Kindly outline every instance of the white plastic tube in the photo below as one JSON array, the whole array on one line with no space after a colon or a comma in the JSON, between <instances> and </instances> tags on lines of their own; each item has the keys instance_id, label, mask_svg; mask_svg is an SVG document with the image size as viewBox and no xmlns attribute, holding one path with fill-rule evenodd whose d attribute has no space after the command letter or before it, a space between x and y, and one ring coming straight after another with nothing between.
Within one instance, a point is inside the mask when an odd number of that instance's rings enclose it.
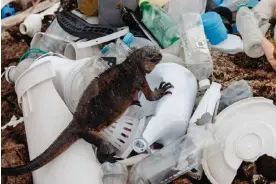
<instances>
[{"instance_id":1,"label":"white plastic tube","mask_svg":"<svg viewBox=\"0 0 276 184\"><path fill-rule=\"evenodd\" d=\"M100 56L100 48L97 46L89 47L79 48L77 44L74 42L70 42L72 43L67 44L65 48L64 55L66 57L73 60L77 60L90 57L96 56Z\"/></svg>"},{"instance_id":2,"label":"white plastic tube","mask_svg":"<svg viewBox=\"0 0 276 184\"><path fill-rule=\"evenodd\" d=\"M59 8L60 4L61 3L57 3L51 7L43 12L39 14L32 14L27 16L23 23L20 24L19 29L22 34L27 35L31 37L32 37L36 34L34 33L40 32L42 25L42 21L45 15L50 15L54 14L55 11Z\"/></svg>"},{"instance_id":3,"label":"white plastic tube","mask_svg":"<svg viewBox=\"0 0 276 184\"><path fill-rule=\"evenodd\" d=\"M16 82L15 87L19 103L22 108L23 112L28 145L30 160L32 160L48 148L50 145L58 136L70 122L72 119L72 115L58 94L53 85L52 78L56 75L49 61L46 61L29 69L22 74ZM75 143L67 150L48 164L41 168L33 172L33 179L35 184L48 184L50 183L57 184L61 183L72 184L80 183L85 184L102 184L102 178L103 174L100 165L97 160L90 144L86 143L84 140L80 140Z\"/></svg>"},{"instance_id":4,"label":"white plastic tube","mask_svg":"<svg viewBox=\"0 0 276 184\"><path fill-rule=\"evenodd\" d=\"M187 127L188 123L190 119L196 96L197 90L197 82L195 76L187 69L180 65L173 63L161 63L155 67L151 74L149 74L147 78L155 77L159 77L162 81L171 82L174 88L170 89L172 95L165 96L158 101L157 101L154 115L148 124L141 138L134 140L133 145L134 150L139 153L149 150L149 146L150 146L155 142L161 143L164 147L169 144L181 136L185 134ZM149 84L152 89L159 86L159 83L151 83ZM143 104L141 100L141 102L143 108Z\"/></svg>"}]
</instances>

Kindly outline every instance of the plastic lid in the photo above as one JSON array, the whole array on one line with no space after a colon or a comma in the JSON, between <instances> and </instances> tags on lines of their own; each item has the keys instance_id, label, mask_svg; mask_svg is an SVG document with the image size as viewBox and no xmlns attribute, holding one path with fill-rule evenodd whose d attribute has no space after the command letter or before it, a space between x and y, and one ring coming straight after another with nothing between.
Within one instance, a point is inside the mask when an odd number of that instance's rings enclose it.
<instances>
[{"instance_id":1,"label":"plastic lid","mask_svg":"<svg viewBox=\"0 0 276 184\"><path fill-rule=\"evenodd\" d=\"M123 39L123 42L129 46L133 41L134 39L134 35L131 33L129 33L125 35Z\"/></svg>"},{"instance_id":2,"label":"plastic lid","mask_svg":"<svg viewBox=\"0 0 276 184\"><path fill-rule=\"evenodd\" d=\"M209 79L204 79L200 81L199 82L199 86L200 90L204 90L209 88L210 87L210 83Z\"/></svg>"},{"instance_id":3,"label":"plastic lid","mask_svg":"<svg viewBox=\"0 0 276 184\"><path fill-rule=\"evenodd\" d=\"M276 115L275 113L276 107L271 100L266 99L262 97L254 97L239 101L228 107L224 110L216 117L216 121L214 125L213 137L208 140L204 148L203 155L203 168L209 180L213 183L231 183L233 180L240 165L244 161L253 162L257 160L259 156L266 154L275 158L276 155L276 133L275 121Z\"/></svg>"},{"instance_id":4,"label":"plastic lid","mask_svg":"<svg viewBox=\"0 0 276 184\"><path fill-rule=\"evenodd\" d=\"M110 45L106 45L106 47L105 45L101 51L101 54L105 54L111 49Z\"/></svg>"}]
</instances>

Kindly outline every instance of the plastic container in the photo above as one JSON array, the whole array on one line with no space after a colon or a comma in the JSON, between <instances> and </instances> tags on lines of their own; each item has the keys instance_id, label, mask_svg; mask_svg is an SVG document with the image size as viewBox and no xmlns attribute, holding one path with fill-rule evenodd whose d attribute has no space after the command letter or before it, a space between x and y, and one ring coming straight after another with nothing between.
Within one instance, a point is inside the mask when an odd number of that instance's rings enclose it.
<instances>
[{"instance_id":1,"label":"plastic container","mask_svg":"<svg viewBox=\"0 0 276 184\"><path fill-rule=\"evenodd\" d=\"M236 18L236 20L237 28L242 37L244 45L244 49L247 56L254 58L256 58L260 57L264 55L264 50L263 52L262 44L264 37L259 27L257 19L255 17L254 13L248 8L244 6L242 6L237 13Z\"/></svg>"},{"instance_id":2,"label":"plastic container","mask_svg":"<svg viewBox=\"0 0 276 184\"><path fill-rule=\"evenodd\" d=\"M196 80L193 74L188 70L182 66L174 63L162 63L157 65L153 71L147 76L147 80L149 84L152 89L158 87L161 81L171 82L171 84L175 87L171 89L172 95L165 96L156 102L154 113L154 115L150 118L147 126L141 137L133 141L133 148L136 152L141 153L145 151L151 152L150 147L155 141L165 146L173 142L181 136L185 134L190 119L194 104L197 91L197 87ZM139 99L143 108L143 107L147 108L148 106L147 101L143 94ZM189 90L187 90L186 86L189 86ZM147 110L148 113L151 110Z\"/></svg>"},{"instance_id":3,"label":"plastic container","mask_svg":"<svg viewBox=\"0 0 276 184\"><path fill-rule=\"evenodd\" d=\"M126 166L125 165L118 162L114 163L113 163L106 162L102 164L102 168L104 173L103 180L103 184L126 184L128 179L128 170Z\"/></svg>"},{"instance_id":4,"label":"plastic container","mask_svg":"<svg viewBox=\"0 0 276 184\"><path fill-rule=\"evenodd\" d=\"M136 138L141 136L146 126L145 118L144 118L140 120L136 117L130 116L126 113L124 115L113 124L109 127L105 129L101 132L101 135L105 138L116 148L116 156L120 157L121 158L127 158L133 149L132 148L132 141ZM131 108L129 108L128 111L130 110L131 112ZM138 110L133 110L136 111Z\"/></svg>"},{"instance_id":5,"label":"plastic container","mask_svg":"<svg viewBox=\"0 0 276 184\"><path fill-rule=\"evenodd\" d=\"M15 86L15 90L17 94L19 104L23 111L28 147L30 158L32 160L48 148L51 144L70 122L73 116L60 97L55 88L52 80L56 75L49 60L45 60L45 62L32 66L21 75L16 82ZM61 183L74 184L80 182L84 184L89 184L92 182L96 184L101 184L103 174L99 162L98 162L91 146L83 140L80 140L75 143L67 150L48 164L33 172L33 179L34 183L46 184L53 183Z\"/></svg>"},{"instance_id":6,"label":"plastic container","mask_svg":"<svg viewBox=\"0 0 276 184\"><path fill-rule=\"evenodd\" d=\"M167 48L179 39L178 32L178 28L176 23L166 14L164 10L157 5L151 4L147 1L143 0L140 0L139 4L140 8L142 11L142 21L160 43L161 44L163 48Z\"/></svg>"},{"instance_id":7,"label":"plastic container","mask_svg":"<svg viewBox=\"0 0 276 184\"><path fill-rule=\"evenodd\" d=\"M128 47L133 48L133 47L137 48L141 48L145 46L155 46L152 42L144 38L134 37L135 36L131 33L129 33L125 35L123 39L123 41Z\"/></svg>"},{"instance_id":8,"label":"plastic container","mask_svg":"<svg viewBox=\"0 0 276 184\"><path fill-rule=\"evenodd\" d=\"M168 14L174 21L179 22L180 20L181 15L184 13L192 12L193 13L197 13L201 14L205 12L206 4L207 4L207 0L195 0L191 1L175 0L171 0L166 6L168 10Z\"/></svg>"},{"instance_id":9,"label":"plastic container","mask_svg":"<svg viewBox=\"0 0 276 184\"><path fill-rule=\"evenodd\" d=\"M208 12L203 14L202 15L202 20L204 28L205 33L207 38L213 46L214 45L218 44L221 42L227 39L227 30L225 26L222 21L222 19L218 13L214 12Z\"/></svg>"},{"instance_id":10,"label":"plastic container","mask_svg":"<svg viewBox=\"0 0 276 184\"><path fill-rule=\"evenodd\" d=\"M270 19L274 19L276 18L276 14L275 10L276 2L273 0L267 0L265 1L261 1L251 10L253 11L256 18L259 24L259 27L269 22Z\"/></svg>"},{"instance_id":11,"label":"plastic container","mask_svg":"<svg viewBox=\"0 0 276 184\"><path fill-rule=\"evenodd\" d=\"M98 9L99 11L99 20L100 24L105 25L117 27L120 27L124 26L120 13L120 10L116 7L120 4L122 4L133 11L137 8L138 2L137 0L106 0L104 1L99 1Z\"/></svg>"},{"instance_id":12,"label":"plastic container","mask_svg":"<svg viewBox=\"0 0 276 184\"><path fill-rule=\"evenodd\" d=\"M169 178L170 176L177 175L179 171L175 169L182 147L185 137L181 137L173 142L171 144L152 154L133 166L129 174L129 183L132 184L139 184L160 183L165 183L161 181L163 181Z\"/></svg>"},{"instance_id":13,"label":"plastic container","mask_svg":"<svg viewBox=\"0 0 276 184\"><path fill-rule=\"evenodd\" d=\"M14 8L9 4L5 5L1 10L1 19L3 19L10 16L14 15L16 13Z\"/></svg>"},{"instance_id":14,"label":"plastic container","mask_svg":"<svg viewBox=\"0 0 276 184\"><path fill-rule=\"evenodd\" d=\"M182 17L180 25L181 39L183 45L184 55L184 60L187 67L195 76L199 82L199 89L202 90L209 88L210 84L209 78L212 74L213 66L212 59L208 47L200 14L194 13L186 13L181 16Z\"/></svg>"},{"instance_id":15,"label":"plastic container","mask_svg":"<svg viewBox=\"0 0 276 184\"><path fill-rule=\"evenodd\" d=\"M231 184L237 173L237 171L243 161L250 162L255 162L261 155L266 154L275 158L276 156L276 127L275 123L276 115L276 107L271 100L266 99L262 97L256 97L252 98L249 98L235 103L224 110L216 117L216 121L214 125L214 132L212 137L207 142L204 147L202 164L206 175L212 184Z\"/></svg>"},{"instance_id":16,"label":"plastic container","mask_svg":"<svg viewBox=\"0 0 276 184\"><path fill-rule=\"evenodd\" d=\"M32 14L26 17L26 18L23 23L20 24L19 29L22 34L27 35L31 37L33 37L35 33L40 32L42 27L42 21L45 15L53 15L55 11L59 8L60 4L61 3L57 3L51 7L43 12L38 14Z\"/></svg>"}]
</instances>

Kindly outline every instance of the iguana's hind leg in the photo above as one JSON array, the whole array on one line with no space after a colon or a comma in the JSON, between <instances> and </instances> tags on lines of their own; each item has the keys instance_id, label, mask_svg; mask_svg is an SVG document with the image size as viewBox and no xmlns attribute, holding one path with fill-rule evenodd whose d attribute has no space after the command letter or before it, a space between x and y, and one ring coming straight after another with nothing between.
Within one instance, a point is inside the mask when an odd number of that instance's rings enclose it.
<instances>
[{"instance_id":1,"label":"iguana's hind leg","mask_svg":"<svg viewBox=\"0 0 276 184\"><path fill-rule=\"evenodd\" d=\"M110 143L100 136L98 132L92 130L88 130L83 133L82 134L82 138L89 143L94 145L98 148L96 152L96 155L100 163L103 163L107 161L107 162L114 163L118 160L121 160L121 158L119 158L113 157L116 155L114 146Z\"/></svg>"}]
</instances>

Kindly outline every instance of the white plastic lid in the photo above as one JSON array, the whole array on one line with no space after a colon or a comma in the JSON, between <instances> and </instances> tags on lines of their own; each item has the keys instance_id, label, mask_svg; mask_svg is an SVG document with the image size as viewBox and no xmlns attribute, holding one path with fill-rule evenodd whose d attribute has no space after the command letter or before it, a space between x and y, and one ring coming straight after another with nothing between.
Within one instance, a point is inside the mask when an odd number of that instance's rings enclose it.
<instances>
[{"instance_id":1,"label":"white plastic lid","mask_svg":"<svg viewBox=\"0 0 276 184\"><path fill-rule=\"evenodd\" d=\"M199 82L199 89L201 90L205 90L209 88L210 86L210 80L208 79L204 79L200 81Z\"/></svg>"},{"instance_id":2,"label":"white plastic lid","mask_svg":"<svg viewBox=\"0 0 276 184\"><path fill-rule=\"evenodd\" d=\"M213 184L217 183L230 184L233 180L239 167L243 161L253 162L257 160L261 155L266 154L273 157L276 157L276 127L275 123L276 115L276 106L269 100L262 97L253 97L235 103L227 108L218 115L215 122L213 136L206 144L203 153L203 158L202 165L207 177Z\"/></svg>"}]
</instances>

